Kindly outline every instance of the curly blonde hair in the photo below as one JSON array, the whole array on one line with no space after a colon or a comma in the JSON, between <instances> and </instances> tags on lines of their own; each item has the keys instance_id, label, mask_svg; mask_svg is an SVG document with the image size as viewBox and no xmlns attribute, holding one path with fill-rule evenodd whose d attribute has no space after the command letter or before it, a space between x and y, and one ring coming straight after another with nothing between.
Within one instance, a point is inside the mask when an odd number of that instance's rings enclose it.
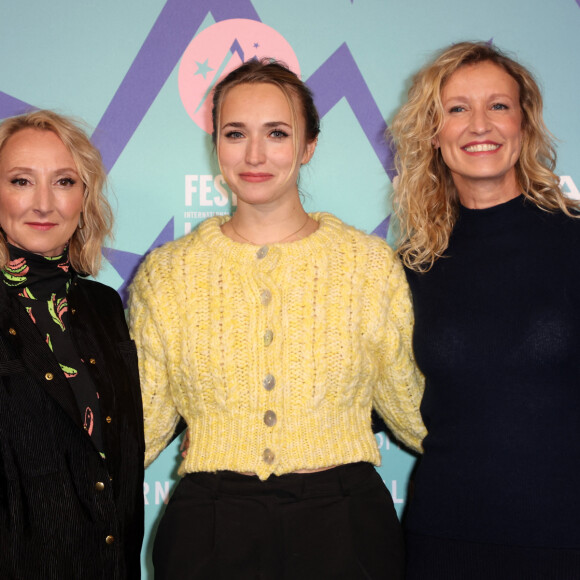
<instances>
[{"instance_id":1,"label":"curly blonde hair","mask_svg":"<svg viewBox=\"0 0 580 580\"><path fill-rule=\"evenodd\" d=\"M552 137L544 123L542 112L543 104L541 92L532 74L524 67L493 46L483 42L463 42L448 47L414 76L407 101L397 113L390 128L397 149L395 160L398 177L394 188L393 207L398 220L399 253L406 266L417 271L427 271L445 251L458 214L459 200L450 172L433 142L443 127L444 111L441 99L442 90L451 75L461 67L490 61L502 68L518 83L522 122L523 139L521 152L515 168L518 185L525 196L540 208L547 211L560 211L575 217L578 205L562 193L559 186L559 178L555 175L556 155Z\"/></svg>"},{"instance_id":2,"label":"curly blonde hair","mask_svg":"<svg viewBox=\"0 0 580 580\"><path fill-rule=\"evenodd\" d=\"M83 227L75 230L69 242L69 254L70 262L74 270L84 275L96 275L101 265L101 250L105 239L110 238L112 233L113 217L111 208L104 193L107 177L100 153L77 122L72 119L48 110L40 110L6 119L0 124L0 157L4 147L11 136L24 129L33 129L41 131L50 131L56 134L71 153L84 187L84 196L82 210ZM9 254L4 235L0 235L0 267L5 267L9 260Z\"/></svg>"}]
</instances>

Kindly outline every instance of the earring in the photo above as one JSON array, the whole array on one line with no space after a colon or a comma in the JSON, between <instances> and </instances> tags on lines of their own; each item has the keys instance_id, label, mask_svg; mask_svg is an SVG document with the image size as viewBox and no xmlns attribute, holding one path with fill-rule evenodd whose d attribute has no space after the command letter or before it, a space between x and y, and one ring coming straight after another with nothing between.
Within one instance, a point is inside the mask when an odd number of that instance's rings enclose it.
<instances>
[{"instance_id":1,"label":"earring","mask_svg":"<svg viewBox=\"0 0 580 580\"><path fill-rule=\"evenodd\" d=\"M84 224L83 213L81 212L79 216L79 222L77 228L77 229L81 230L84 228Z\"/></svg>"}]
</instances>

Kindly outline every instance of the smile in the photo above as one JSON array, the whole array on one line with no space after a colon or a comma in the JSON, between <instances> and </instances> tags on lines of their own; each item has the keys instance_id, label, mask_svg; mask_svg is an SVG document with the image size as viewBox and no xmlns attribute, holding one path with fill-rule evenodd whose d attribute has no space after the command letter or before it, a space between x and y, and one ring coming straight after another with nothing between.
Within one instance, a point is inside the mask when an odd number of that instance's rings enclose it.
<instances>
[{"instance_id":1,"label":"smile","mask_svg":"<svg viewBox=\"0 0 580 580\"><path fill-rule=\"evenodd\" d=\"M482 143L478 144L468 145L462 148L469 153L474 153L494 151L500 148L502 145L491 143Z\"/></svg>"}]
</instances>

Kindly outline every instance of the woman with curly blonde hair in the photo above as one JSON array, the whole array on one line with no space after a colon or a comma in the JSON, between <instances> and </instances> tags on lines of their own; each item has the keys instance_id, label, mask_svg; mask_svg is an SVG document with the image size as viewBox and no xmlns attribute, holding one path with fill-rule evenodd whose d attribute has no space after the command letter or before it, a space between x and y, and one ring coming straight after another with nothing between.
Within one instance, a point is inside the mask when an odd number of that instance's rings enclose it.
<instances>
[{"instance_id":1,"label":"woman with curly blonde hair","mask_svg":"<svg viewBox=\"0 0 580 580\"><path fill-rule=\"evenodd\" d=\"M130 338L120 297L113 289L84 277L98 273L103 240L111 233L112 213L103 191L106 175L99 152L75 121L50 111L43 110L6 119L0 123L0 542L0 578L45 579L83 578L89 580L139 578L144 515L142 490L144 453L142 410L135 345Z\"/></svg>"},{"instance_id":2,"label":"woman with curly blonde hair","mask_svg":"<svg viewBox=\"0 0 580 580\"><path fill-rule=\"evenodd\" d=\"M397 114L391 127L397 149L398 180L393 201L400 228L399 253L405 265L415 310L414 348L417 362L427 381L421 411L428 431L406 520L408 579L561 579L580 578L580 508L576 498L580 483L580 360L576 353L580 338L580 317L576 298L580 293L580 262L569 250L580 245L580 226L576 203L562 195L555 172L556 153L542 117L542 97L536 81L527 69L488 43L461 42L444 50L414 77L406 103Z\"/></svg>"}]
</instances>

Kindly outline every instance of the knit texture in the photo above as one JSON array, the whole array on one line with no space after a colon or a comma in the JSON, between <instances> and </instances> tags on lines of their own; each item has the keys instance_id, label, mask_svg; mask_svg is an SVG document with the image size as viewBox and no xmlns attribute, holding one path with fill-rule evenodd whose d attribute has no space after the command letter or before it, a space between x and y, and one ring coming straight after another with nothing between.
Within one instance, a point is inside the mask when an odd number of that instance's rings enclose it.
<instances>
[{"instance_id":1,"label":"knit texture","mask_svg":"<svg viewBox=\"0 0 580 580\"><path fill-rule=\"evenodd\" d=\"M408 288L402 268L385 242L348 226L330 214L321 213L310 216L319 222L318 231L294 243L259 246L237 243L224 236L219 226L230 218L217 217L204 221L193 233L152 252L142 265L131 287L129 325L138 346L145 420L146 466L168 445L180 416L187 420L191 445L179 472L227 470L256 473L261 479L302 469L313 469L359 461L379 464L380 456L371 428L371 407L376 408L396 435L408 446L419 451L425 431L418 412L424 384L412 358L411 337L413 320Z\"/></svg>"}]
</instances>

